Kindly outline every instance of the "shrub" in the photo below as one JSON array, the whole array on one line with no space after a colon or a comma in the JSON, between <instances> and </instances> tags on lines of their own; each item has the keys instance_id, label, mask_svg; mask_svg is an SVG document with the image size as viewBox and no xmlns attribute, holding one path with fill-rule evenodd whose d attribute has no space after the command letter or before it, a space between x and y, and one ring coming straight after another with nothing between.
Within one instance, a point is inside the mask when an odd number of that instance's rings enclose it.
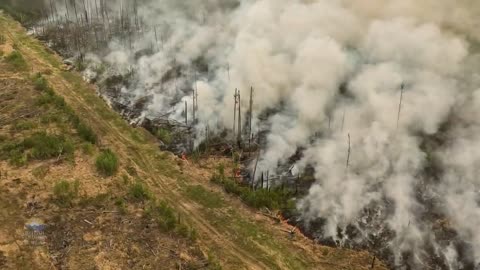
<instances>
[{"instance_id":1,"label":"shrub","mask_svg":"<svg viewBox=\"0 0 480 270\"><path fill-rule=\"evenodd\" d=\"M225 166L223 163L217 166L219 167L217 169L220 177L224 177L225 175Z\"/></svg>"},{"instance_id":2,"label":"shrub","mask_svg":"<svg viewBox=\"0 0 480 270\"><path fill-rule=\"evenodd\" d=\"M34 87L36 90L43 91L47 91L49 88L47 81L40 73L36 73L38 74L34 77Z\"/></svg>"},{"instance_id":3,"label":"shrub","mask_svg":"<svg viewBox=\"0 0 480 270\"><path fill-rule=\"evenodd\" d=\"M2 45L6 43L6 40L5 36L1 35L0 36L0 45Z\"/></svg>"},{"instance_id":4,"label":"shrub","mask_svg":"<svg viewBox=\"0 0 480 270\"><path fill-rule=\"evenodd\" d=\"M163 142L165 144L171 144L173 140L172 135L170 131L166 129L160 128L161 129L157 129L156 134L155 132L157 138Z\"/></svg>"},{"instance_id":5,"label":"shrub","mask_svg":"<svg viewBox=\"0 0 480 270\"><path fill-rule=\"evenodd\" d=\"M195 241L197 237L197 233L195 229L188 226L184 224L178 224L175 229L175 233L193 242L194 241Z\"/></svg>"},{"instance_id":6,"label":"shrub","mask_svg":"<svg viewBox=\"0 0 480 270\"><path fill-rule=\"evenodd\" d=\"M109 149L106 150L102 151L99 155L96 160L96 167L98 171L102 174L106 176L110 176L114 175L117 171L119 166L118 157Z\"/></svg>"},{"instance_id":7,"label":"shrub","mask_svg":"<svg viewBox=\"0 0 480 270\"><path fill-rule=\"evenodd\" d=\"M140 201L150 200L152 197L150 190L145 185L140 182L136 182L136 183L130 186L129 193L130 197L135 200Z\"/></svg>"},{"instance_id":8,"label":"shrub","mask_svg":"<svg viewBox=\"0 0 480 270\"><path fill-rule=\"evenodd\" d=\"M43 160L64 155L70 158L73 157L74 149L73 144L62 136L50 135L44 132L40 132L34 134L20 142L14 142L3 144L0 150L0 158L9 160L11 165L22 166L30 159L34 159Z\"/></svg>"},{"instance_id":9,"label":"shrub","mask_svg":"<svg viewBox=\"0 0 480 270\"><path fill-rule=\"evenodd\" d=\"M58 109L65 113L82 139L95 145L97 141L97 136L90 127L83 123L80 119L75 113L73 109L65 102L64 98L57 95L55 93L48 85L48 83L42 75L38 73L34 78L35 89L43 91L42 95L37 99L37 105L45 105L52 104Z\"/></svg>"},{"instance_id":10,"label":"shrub","mask_svg":"<svg viewBox=\"0 0 480 270\"><path fill-rule=\"evenodd\" d=\"M72 202L78 195L79 186L80 184L78 180L72 183L68 182L69 181L62 180L54 185L53 192L54 196L54 200L58 205L63 207L67 207L72 205Z\"/></svg>"},{"instance_id":11,"label":"shrub","mask_svg":"<svg viewBox=\"0 0 480 270\"><path fill-rule=\"evenodd\" d=\"M108 203L108 202L111 198L111 194L107 192L108 193L100 193L90 197L82 197L80 201L79 199L78 205L82 207L93 207L97 209L101 209L105 207Z\"/></svg>"},{"instance_id":12,"label":"shrub","mask_svg":"<svg viewBox=\"0 0 480 270\"><path fill-rule=\"evenodd\" d=\"M47 175L49 171L49 167L45 165L40 165L42 166L36 167L36 168L32 170L32 175L37 178L40 179L44 179L46 175Z\"/></svg>"},{"instance_id":13,"label":"shrub","mask_svg":"<svg viewBox=\"0 0 480 270\"><path fill-rule=\"evenodd\" d=\"M16 51L14 51L11 53L5 58L6 62L13 66L15 70L26 70L27 68L27 64L20 52Z\"/></svg>"},{"instance_id":14,"label":"shrub","mask_svg":"<svg viewBox=\"0 0 480 270\"><path fill-rule=\"evenodd\" d=\"M10 151L9 156L10 154L9 162L11 165L19 167L24 166L27 162L27 157L25 153L16 149L17 150L14 150Z\"/></svg>"},{"instance_id":15,"label":"shrub","mask_svg":"<svg viewBox=\"0 0 480 270\"><path fill-rule=\"evenodd\" d=\"M34 159L43 160L55 157L62 155L67 155L71 156L74 152L74 148L73 144L62 136L50 135L44 132L34 133L31 137L25 139L22 144L24 149L32 149L29 156Z\"/></svg>"},{"instance_id":16,"label":"shrub","mask_svg":"<svg viewBox=\"0 0 480 270\"><path fill-rule=\"evenodd\" d=\"M282 210L292 208L291 196L290 192L281 187L271 189L271 190L266 189L262 189L252 190L251 187L243 185L235 181L228 178L224 175L224 170L222 166L219 171L212 176L211 181L215 183L223 186L224 190L228 193L233 194L240 197L242 201L251 207L258 208L266 207L270 209L278 209Z\"/></svg>"},{"instance_id":17,"label":"shrub","mask_svg":"<svg viewBox=\"0 0 480 270\"><path fill-rule=\"evenodd\" d=\"M152 204L147 208L146 213L149 217L154 218L155 220L159 225L161 229L168 232L168 231L172 231L176 227L177 223L177 219L173 210L166 202L162 201L160 203L156 203Z\"/></svg>"},{"instance_id":18,"label":"shrub","mask_svg":"<svg viewBox=\"0 0 480 270\"><path fill-rule=\"evenodd\" d=\"M36 127L36 123L33 122L29 120L19 120L19 121L15 123L14 128L16 130L30 130Z\"/></svg>"},{"instance_id":19,"label":"shrub","mask_svg":"<svg viewBox=\"0 0 480 270\"><path fill-rule=\"evenodd\" d=\"M186 192L190 198L191 198L205 207L213 209L214 208L218 208L223 207L224 203L224 202L221 197L217 195L217 194L207 190L203 186L199 185L195 185L193 186L188 186L186 190Z\"/></svg>"},{"instance_id":20,"label":"shrub","mask_svg":"<svg viewBox=\"0 0 480 270\"><path fill-rule=\"evenodd\" d=\"M207 260L208 266L208 270L222 270L222 268L220 264L216 258L215 258L213 254L209 253L208 254Z\"/></svg>"},{"instance_id":21,"label":"shrub","mask_svg":"<svg viewBox=\"0 0 480 270\"><path fill-rule=\"evenodd\" d=\"M59 123L63 120L61 116L57 113L50 112L50 113L43 114L40 119L40 122L43 124L55 123ZM39 101L38 99L37 102Z\"/></svg>"},{"instance_id":22,"label":"shrub","mask_svg":"<svg viewBox=\"0 0 480 270\"><path fill-rule=\"evenodd\" d=\"M125 201L123 198L117 198L115 201L115 205L117 206L119 213L123 215L127 213L127 209Z\"/></svg>"},{"instance_id":23,"label":"shrub","mask_svg":"<svg viewBox=\"0 0 480 270\"><path fill-rule=\"evenodd\" d=\"M80 122L76 126L77 131L80 137L84 140L92 144L96 144L97 140L97 136L96 135L90 127Z\"/></svg>"},{"instance_id":24,"label":"shrub","mask_svg":"<svg viewBox=\"0 0 480 270\"><path fill-rule=\"evenodd\" d=\"M83 154L87 155L92 156L94 152L94 145L88 142L84 143L83 143L81 147L82 147L82 150Z\"/></svg>"}]
</instances>

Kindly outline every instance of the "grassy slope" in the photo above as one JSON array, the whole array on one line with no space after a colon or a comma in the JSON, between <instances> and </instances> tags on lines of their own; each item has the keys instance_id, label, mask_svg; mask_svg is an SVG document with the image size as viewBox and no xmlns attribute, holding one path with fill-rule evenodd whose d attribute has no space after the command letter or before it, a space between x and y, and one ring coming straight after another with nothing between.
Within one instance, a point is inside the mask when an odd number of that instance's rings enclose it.
<instances>
[{"instance_id":1,"label":"grassy slope","mask_svg":"<svg viewBox=\"0 0 480 270\"><path fill-rule=\"evenodd\" d=\"M19 24L4 15L0 15L0 33L5 33L17 46L29 65L29 73L43 72L57 94L63 97L79 116L92 127L99 137L99 146L113 149L120 157L121 167L119 173L142 180L156 196L168 202L180 215L182 220L191 225L197 230L198 236L197 244L207 254L212 254L225 269L369 269L371 256L363 252L355 252L343 249L334 249L313 245L310 241L299 236L292 242L283 231L285 226L276 224L260 215L256 214L208 183L210 172L190 164L183 164L169 154L159 151L154 138L142 129L132 128L105 104L95 93L93 87L84 83L80 75L73 72L66 72L61 69L61 59L47 51L39 41L27 36ZM121 183L113 183L119 193L123 192ZM119 177L110 181L121 181ZM384 269L380 265L374 269Z\"/></svg>"}]
</instances>

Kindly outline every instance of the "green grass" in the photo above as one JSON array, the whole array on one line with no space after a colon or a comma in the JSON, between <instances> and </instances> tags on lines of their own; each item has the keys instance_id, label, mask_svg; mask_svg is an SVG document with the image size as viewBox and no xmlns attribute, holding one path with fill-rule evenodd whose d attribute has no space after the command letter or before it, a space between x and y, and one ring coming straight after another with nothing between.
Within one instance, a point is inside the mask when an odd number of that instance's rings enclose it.
<instances>
[{"instance_id":1,"label":"green grass","mask_svg":"<svg viewBox=\"0 0 480 270\"><path fill-rule=\"evenodd\" d=\"M75 126L79 136L84 140L92 144L96 144L97 140L97 137L93 130L88 126L83 123L80 122L76 125Z\"/></svg>"},{"instance_id":2,"label":"green grass","mask_svg":"<svg viewBox=\"0 0 480 270\"><path fill-rule=\"evenodd\" d=\"M34 134L30 137L24 140L21 146L25 149L30 149L29 155L32 159L43 160L61 156L62 155L72 156L74 152L74 147L73 143L61 135L50 135L44 132L40 132Z\"/></svg>"},{"instance_id":3,"label":"green grass","mask_svg":"<svg viewBox=\"0 0 480 270\"><path fill-rule=\"evenodd\" d=\"M72 142L63 135L52 135L45 132L38 132L18 142L11 142L0 145L0 159L8 159L12 165L19 166L23 166L30 160L44 160L52 158L57 158L61 156L65 156L70 159L73 158L74 150L74 146Z\"/></svg>"},{"instance_id":4,"label":"green grass","mask_svg":"<svg viewBox=\"0 0 480 270\"><path fill-rule=\"evenodd\" d=\"M173 139L172 135L170 131L166 129L160 128L161 129L157 129L157 130L155 133L156 137L160 140L165 144L167 144L167 145L172 143Z\"/></svg>"},{"instance_id":5,"label":"green grass","mask_svg":"<svg viewBox=\"0 0 480 270\"><path fill-rule=\"evenodd\" d=\"M120 214L124 215L125 214L128 212L127 209L125 200L122 198L117 198L115 201L115 205L117 208Z\"/></svg>"},{"instance_id":6,"label":"green grass","mask_svg":"<svg viewBox=\"0 0 480 270\"><path fill-rule=\"evenodd\" d=\"M103 120L108 120L115 124L116 127L121 130L124 134L128 134L134 141L141 144L145 144L149 141L148 134L140 132L133 128L124 120L116 113L107 106L105 102L101 99L90 89L86 87L84 82L81 76L75 73L71 72L60 72L61 76L68 82L72 85L72 90L74 91L90 104L94 105L98 114L102 117ZM97 130L100 134L104 133L108 133L108 130ZM80 112L83 109L79 108Z\"/></svg>"},{"instance_id":7,"label":"green grass","mask_svg":"<svg viewBox=\"0 0 480 270\"><path fill-rule=\"evenodd\" d=\"M100 193L94 196L84 197L82 197L78 203L78 205L85 208L86 207L93 207L97 209L101 209L105 208L108 204L108 203L111 198L111 194L107 192L108 193Z\"/></svg>"},{"instance_id":8,"label":"green grass","mask_svg":"<svg viewBox=\"0 0 480 270\"><path fill-rule=\"evenodd\" d=\"M90 156L92 156L94 153L95 149L94 145L88 142L86 142L82 144L81 147L83 154Z\"/></svg>"},{"instance_id":9,"label":"green grass","mask_svg":"<svg viewBox=\"0 0 480 270\"><path fill-rule=\"evenodd\" d=\"M82 121L80 119L72 108L67 104L63 98L55 94L53 90L48 84L47 80L40 74L38 74L32 79L36 90L42 91L42 95L37 99L37 104L41 106L45 106L52 105L66 115L73 126L77 130L78 136L87 142L89 142L95 145L98 139L97 136L93 130Z\"/></svg>"},{"instance_id":10,"label":"green grass","mask_svg":"<svg viewBox=\"0 0 480 270\"><path fill-rule=\"evenodd\" d=\"M111 149L108 149L104 150L97 156L96 161L96 167L98 172L105 176L110 176L114 175L117 171L119 166L119 162L118 158L115 153L110 150Z\"/></svg>"},{"instance_id":11,"label":"green grass","mask_svg":"<svg viewBox=\"0 0 480 270\"><path fill-rule=\"evenodd\" d=\"M77 198L80 184L78 180L77 180L72 183L65 180L61 180L54 185L53 190L53 196L54 202L58 205L62 207L67 207L71 206L74 199Z\"/></svg>"},{"instance_id":12,"label":"green grass","mask_svg":"<svg viewBox=\"0 0 480 270\"><path fill-rule=\"evenodd\" d=\"M37 124L34 122L30 120L20 120L16 122L15 122L13 126L14 130L18 131L31 130L37 127Z\"/></svg>"},{"instance_id":13,"label":"green grass","mask_svg":"<svg viewBox=\"0 0 480 270\"><path fill-rule=\"evenodd\" d=\"M252 188L241 184L225 176L224 171L224 166L218 168L218 172L212 176L211 181L222 186L228 194L230 193L240 197L246 204L254 208L261 208L266 207L270 209L283 210L294 208L294 202L290 201L292 196L289 191L280 187L269 189L262 189L252 190Z\"/></svg>"},{"instance_id":14,"label":"green grass","mask_svg":"<svg viewBox=\"0 0 480 270\"><path fill-rule=\"evenodd\" d=\"M27 70L28 66L25 60L22 55L19 51L14 51L5 57L5 61L9 64L17 71L23 71Z\"/></svg>"},{"instance_id":15,"label":"green grass","mask_svg":"<svg viewBox=\"0 0 480 270\"><path fill-rule=\"evenodd\" d=\"M209 208L220 208L225 206L223 199L217 194L217 193L206 190L203 186L197 185L193 186L189 186L186 188L186 192L187 196L203 206Z\"/></svg>"},{"instance_id":16,"label":"green grass","mask_svg":"<svg viewBox=\"0 0 480 270\"><path fill-rule=\"evenodd\" d=\"M41 165L32 170L32 175L38 179L44 179L46 175L47 175L49 171L49 167L46 165Z\"/></svg>"},{"instance_id":17,"label":"green grass","mask_svg":"<svg viewBox=\"0 0 480 270\"><path fill-rule=\"evenodd\" d=\"M5 36L1 35L0 36L0 45L2 45L6 43L6 40Z\"/></svg>"},{"instance_id":18,"label":"green grass","mask_svg":"<svg viewBox=\"0 0 480 270\"><path fill-rule=\"evenodd\" d=\"M167 232L174 230L177 225L177 218L174 210L164 201L159 201L161 202L156 202L149 204L145 212L146 216L154 219L158 224L162 230Z\"/></svg>"},{"instance_id":19,"label":"green grass","mask_svg":"<svg viewBox=\"0 0 480 270\"><path fill-rule=\"evenodd\" d=\"M47 80L39 73L37 73L34 77L33 79L34 87L37 90L41 91L45 91L49 90L49 88Z\"/></svg>"},{"instance_id":20,"label":"green grass","mask_svg":"<svg viewBox=\"0 0 480 270\"><path fill-rule=\"evenodd\" d=\"M149 190L147 186L140 182L135 182L137 183L132 184L129 189L129 197L134 200L137 201L146 201L152 199L152 194L150 190Z\"/></svg>"},{"instance_id":21,"label":"green grass","mask_svg":"<svg viewBox=\"0 0 480 270\"><path fill-rule=\"evenodd\" d=\"M209 253L208 254L207 258L208 266L207 270L222 270L222 268L220 264L213 254Z\"/></svg>"}]
</instances>

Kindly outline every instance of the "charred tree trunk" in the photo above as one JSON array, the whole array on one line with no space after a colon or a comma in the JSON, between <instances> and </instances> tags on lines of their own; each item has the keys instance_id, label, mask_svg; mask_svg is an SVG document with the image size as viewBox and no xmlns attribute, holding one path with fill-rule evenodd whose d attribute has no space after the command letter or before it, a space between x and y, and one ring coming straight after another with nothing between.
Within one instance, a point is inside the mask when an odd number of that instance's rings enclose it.
<instances>
[{"instance_id":1,"label":"charred tree trunk","mask_svg":"<svg viewBox=\"0 0 480 270\"><path fill-rule=\"evenodd\" d=\"M236 121L237 105L237 89L235 89L234 98L234 111L233 128L233 140L235 140L236 136L235 137L236 131L236 123L237 125Z\"/></svg>"},{"instance_id":2,"label":"charred tree trunk","mask_svg":"<svg viewBox=\"0 0 480 270\"><path fill-rule=\"evenodd\" d=\"M398 130L399 123L401 111L403 99L403 94L405 86L403 82L401 85L400 94L400 99L398 109L397 119L396 128Z\"/></svg>"},{"instance_id":3,"label":"charred tree trunk","mask_svg":"<svg viewBox=\"0 0 480 270\"><path fill-rule=\"evenodd\" d=\"M188 128L188 110L187 101L185 101L185 124Z\"/></svg>"},{"instance_id":4,"label":"charred tree trunk","mask_svg":"<svg viewBox=\"0 0 480 270\"><path fill-rule=\"evenodd\" d=\"M241 111L241 100L240 89L238 92L238 137L237 139L239 148L241 146L242 132L242 128Z\"/></svg>"}]
</instances>

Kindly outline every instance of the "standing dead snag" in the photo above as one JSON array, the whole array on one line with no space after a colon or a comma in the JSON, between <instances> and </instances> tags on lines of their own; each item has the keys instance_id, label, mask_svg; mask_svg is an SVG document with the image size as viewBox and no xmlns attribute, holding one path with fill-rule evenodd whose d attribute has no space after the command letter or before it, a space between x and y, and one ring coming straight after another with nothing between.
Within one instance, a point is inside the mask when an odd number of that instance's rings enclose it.
<instances>
[{"instance_id":1,"label":"standing dead snag","mask_svg":"<svg viewBox=\"0 0 480 270\"><path fill-rule=\"evenodd\" d=\"M185 111L184 109L185 115L184 113L185 119L185 124L188 128L188 110L187 101L185 101Z\"/></svg>"},{"instance_id":2,"label":"standing dead snag","mask_svg":"<svg viewBox=\"0 0 480 270\"><path fill-rule=\"evenodd\" d=\"M228 62L227 64L227 68L228 82L230 82L230 66Z\"/></svg>"},{"instance_id":3,"label":"standing dead snag","mask_svg":"<svg viewBox=\"0 0 480 270\"><path fill-rule=\"evenodd\" d=\"M350 134L348 134L348 149L347 153L346 168L346 173L348 174L349 165L349 161L351 152L351 145Z\"/></svg>"},{"instance_id":4,"label":"standing dead snag","mask_svg":"<svg viewBox=\"0 0 480 270\"><path fill-rule=\"evenodd\" d=\"M194 108L193 106L194 112L194 121L196 120L196 116L195 115L197 114L195 114L198 110L198 94L197 71L195 71L195 80L194 97Z\"/></svg>"},{"instance_id":5,"label":"standing dead snag","mask_svg":"<svg viewBox=\"0 0 480 270\"><path fill-rule=\"evenodd\" d=\"M193 91L192 102L193 102L192 109L192 120L194 123L196 118L195 111L195 90Z\"/></svg>"},{"instance_id":6,"label":"standing dead snag","mask_svg":"<svg viewBox=\"0 0 480 270\"><path fill-rule=\"evenodd\" d=\"M238 98L237 92L238 92L237 88L235 88L234 99L234 111L233 128L233 140L235 140L236 128L236 121L237 105L238 101L237 96Z\"/></svg>"},{"instance_id":7,"label":"standing dead snag","mask_svg":"<svg viewBox=\"0 0 480 270\"><path fill-rule=\"evenodd\" d=\"M329 113L328 118L328 130L331 131L331 117Z\"/></svg>"},{"instance_id":8,"label":"standing dead snag","mask_svg":"<svg viewBox=\"0 0 480 270\"><path fill-rule=\"evenodd\" d=\"M405 85L404 83L401 84L400 93L400 98L398 110L397 119L396 129L398 130L399 123L401 110L402 106L403 98L403 96Z\"/></svg>"},{"instance_id":9,"label":"standing dead snag","mask_svg":"<svg viewBox=\"0 0 480 270\"><path fill-rule=\"evenodd\" d=\"M253 110L253 87L251 87L250 95L249 110L249 118L248 122L249 126L248 129L249 147L250 147L251 138L252 132L252 128Z\"/></svg>"},{"instance_id":10,"label":"standing dead snag","mask_svg":"<svg viewBox=\"0 0 480 270\"><path fill-rule=\"evenodd\" d=\"M238 90L238 134L237 141L239 146L241 145L242 133L242 129L241 112L241 99L240 90Z\"/></svg>"},{"instance_id":11,"label":"standing dead snag","mask_svg":"<svg viewBox=\"0 0 480 270\"><path fill-rule=\"evenodd\" d=\"M256 161L255 164L253 173L252 178L252 189L254 189L255 177L256 172L259 159L260 153L260 149L257 153ZM263 176L263 173L262 174Z\"/></svg>"},{"instance_id":12,"label":"standing dead snag","mask_svg":"<svg viewBox=\"0 0 480 270\"><path fill-rule=\"evenodd\" d=\"M154 26L155 43L156 45L155 47L157 51L159 51L158 44L158 39L156 26Z\"/></svg>"}]
</instances>

